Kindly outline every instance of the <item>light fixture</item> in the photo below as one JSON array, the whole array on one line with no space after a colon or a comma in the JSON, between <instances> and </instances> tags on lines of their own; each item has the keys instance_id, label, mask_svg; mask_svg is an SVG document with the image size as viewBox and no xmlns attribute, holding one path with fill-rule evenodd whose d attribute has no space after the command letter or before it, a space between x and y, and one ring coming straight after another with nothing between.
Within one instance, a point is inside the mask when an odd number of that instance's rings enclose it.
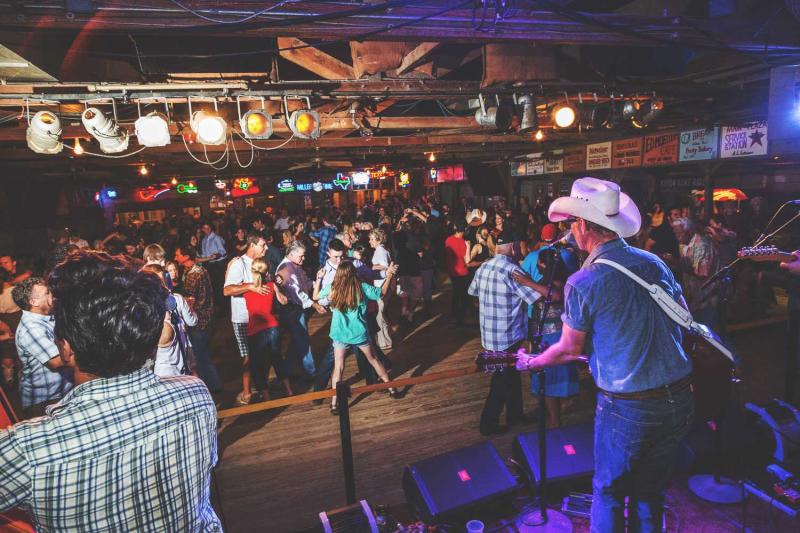
<instances>
[{"instance_id":1,"label":"light fixture","mask_svg":"<svg viewBox=\"0 0 800 533\"><path fill-rule=\"evenodd\" d=\"M311 109L310 98L305 97L306 103L306 108L297 110L289 114L288 107L288 97L284 96L283 102L284 104L284 116L289 118L286 119L287 124L294 136L304 139L316 139L320 137L321 133L320 127L321 123L320 115Z\"/></svg>"},{"instance_id":2,"label":"light fixture","mask_svg":"<svg viewBox=\"0 0 800 533\"><path fill-rule=\"evenodd\" d=\"M542 130L540 129L538 129L535 134L534 136L535 140L540 142L541 141L544 139L544 134Z\"/></svg>"},{"instance_id":3,"label":"light fixture","mask_svg":"<svg viewBox=\"0 0 800 533\"><path fill-rule=\"evenodd\" d=\"M577 113L575 107L568 103L559 103L552 109L552 117L555 128L566 129L571 128L577 125Z\"/></svg>"},{"instance_id":4,"label":"light fixture","mask_svg":"<svg viewBox=\"0 0 800 533\"><path fill-rule=\"evenodd\" d=\"M226 142L227 134L227 124L222 118L215 114L201 110L193 113L190 120L190 127L194 133L198 142L207 145L221 145Z\"/></svg>"},{"instance_id":5,"label":"light fixture","mask_svg":"<svg viewBox=\"0 0 800 533\"><path fill-rule=\"evenodd\" d=\"M482 94L478 94L480 107L475 114L475 119L478 124L483 127L501 130L509 130L513 118L513 109L511 105L500 100L499 95L495 95L496 106L487 107Z\"/></svg>"},{"instance_id":6,"label":"light fixture","mask_svg":"<svg viewBox=\"0 0 800 533\"><path fill-rule=\"evenodd\" d=\"M654 97L641 105L640 105L637 113L633 116L632 121L633 126L640 129L648 126L655 120L656 120L663 110L664 106L663 100Z\"/></svg>"},{"instance_id":7,"label":"light fixture","mask_svg":"<svg viewBox=\"0 0 800 533\"><path fill-rule=\"evenodd\" d=\"M134 127L138 142L141 146L150 147L159 147L168 145L171 141L170 136L168 118L162 114L157 112L153 112L147 115L139 117L135 122Z\"/></svg>"},{"instance_id":8,"label":"light fixture","mask_svg":"<svg viewBox=\"0 0 800 533\"><path fill-rule=\"evenodd\" d=\"M606 127L609 122L611 115L611 106L607 104L586 104L581 107L581 125L587 128L594 129Z\"/></svg>"},{"instance_id":9,"label":"light fixture","mask_svg":"<svg viewBox=\"0 0 800 533\"><path fill-rule=\"evenodd\" d=\"M140 165L138 171L138 173L142 176L146 176L149 174L149 170L147 166L145 165Z\"/></svg>"},{"instance_id":10,"label":"light fixture","mask_svg":"<svg viewBox=\"0 0 800 533\"><path fill-rule=\"evenodd\" d=\"M534 130L539 128L538 118L536 108L536 102L534 96L530 94L525 94L518 99L518 104L522 109L519 131L520 133Z\"/></svg>"},{"instance_id":11,"label":"light fixture","mask_svg":"<svg viewBox=\"0 0 800 533\"><path fill-rule=\"evenodd\" d=\"M244 137L248 139L268 139L273 133L272 119L271 115L266 112L264 97L258 97L261 101L261 110L255 109L247 111L243 116L241 110L241 101L242 95L237 95L237 109L241 131Z\"/></svg>"},{"instance_id":12,"label":"light fixture","mask_svg":"<svg viewBox=\"0 0 800 533\"><path fill-rule=\"evenodd\" d=\"M28 146L33 152L44 154L55 154L61 152L63 148L60 138L62 131L60 120L55 114L49 111L39 111L29 120L29 124L26 133L26 138Z\"/></svg>"},{"instance_id":13,"label":"light fixture","mask_svg":"<svg viewBox=\"0 0 800 533\"><path fill-rule=\"evenodd\" d=\"M178 179L175 177L174 176L171 180L171 184L174 186L178 184Z\"/></svg>"},{"instance_id":14,"label":"light fixture","mask_svg":"<svg viewBox=\"0 0 800 533\"><path fill-rule=\"evenodd\" d=\"M80 142L80 139L76 137L74 140L74 144L72 149L74 154L77 155L81 155L85 153L85 151Z\"/></svg>"},{"instance_id":15,"label":"light fixture","mask_svg":"<svg viewBox=\"0 0 800 533\"><path fill-rule=\"evenodd\" d=\"M627 100L623 102L622 115L623 120L631 120L635 117L638 112L640 108L640 104L638 100Z\"/></svg>"},{"instance_id":16,"label":"light fixture","mask_svg":"<svg viewBox=\"0 0 800 533\"><path fill-rule=\"evenodd\" d=\"M94 107L89 107L83 113L81 117L85 129L98 141L101 151L108 154L122 152L128 148L129 140L127 132L120 130L115 117L111 118L109 117L99 109Z\"/></svg>"},{"instance_id":17,"label":"light fixture","mask_svg":"<svg viewBox=\"0 0 800 533\"><path fill-rule=\"evenodd\" d=\"M431 152L428 158L429 162L433 163L434 162L436 161L436 157L434 153L432 152Z\"/></svg>"}]
</instances>

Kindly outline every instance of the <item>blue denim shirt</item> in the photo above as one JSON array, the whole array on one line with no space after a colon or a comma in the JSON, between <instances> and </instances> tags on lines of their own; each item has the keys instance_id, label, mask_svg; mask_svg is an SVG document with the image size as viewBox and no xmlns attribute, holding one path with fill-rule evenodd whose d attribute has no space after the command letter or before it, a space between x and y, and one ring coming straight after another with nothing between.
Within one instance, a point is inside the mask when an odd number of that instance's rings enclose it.
<instances>
[{"instance_id":1,"label":"blue denim shirt","mask_svg":"<svg viewBox=\"0 0 800 533\"><path fill-rule=\"evenodd\" d=\"M663 386L687 376L691 371L691 363L681 346L682 336L681 328L665 314L652 299L647 291L622 273L606 265L592 263L601 257L621 264L650 283L658 283L677 300L682 294L681 288L666 265L653 254L630 246L621 239L615 239L599 246L590 254L580 270L570 277L565 288L565 311L561 319L571 328L587 333L585 353L590 356L590 369L598 387L609 392L635 392Z\"/></svg>"}]
</instances>

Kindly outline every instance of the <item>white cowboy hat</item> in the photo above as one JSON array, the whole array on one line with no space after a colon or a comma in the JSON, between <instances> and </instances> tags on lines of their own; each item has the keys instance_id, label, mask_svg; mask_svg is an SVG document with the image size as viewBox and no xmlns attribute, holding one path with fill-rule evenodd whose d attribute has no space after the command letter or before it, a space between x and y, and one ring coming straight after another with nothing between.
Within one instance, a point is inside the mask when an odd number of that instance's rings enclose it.
<instances>
[{"instance_id":1,"label":"white cowboy hat","mask_svg":"<svg viewBox=\"0 0 800 533\"><path fill-rule=\"evenodd\" d=\"M551 221L557 222L571 218L580 218L590 221L615 232L622 237L631 237L639 231L641 224L641 216L637 207L628 195L620 191L620 187L615 183L590 177L578 178L573 184L570 196L557 198L549 207L548 216Z\"/></svg>"},{"instance_id":2,"label":"white cowboy hat","mask_svg":"<svg viewBox=\"0 0 800 533\"><path fill-rule=\"evenodd\" d=\"M487 216L483 210L476 208L471 211L467 212L466 217L466 223L471 224L475 219L479 219L481 224L485 223Z\"/></svg>"}]
</instances>

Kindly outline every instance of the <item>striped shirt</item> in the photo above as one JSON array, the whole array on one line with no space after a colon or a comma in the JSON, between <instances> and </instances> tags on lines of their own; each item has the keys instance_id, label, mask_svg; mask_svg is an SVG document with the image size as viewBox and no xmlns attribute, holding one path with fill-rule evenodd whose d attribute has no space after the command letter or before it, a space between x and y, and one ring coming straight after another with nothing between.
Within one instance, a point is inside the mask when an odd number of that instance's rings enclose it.
<instances>
[{"instance_id":1,"label":"striped shirt","mask_svg":"<svg viewBox=\"0 0 800 533\"><path fill-rule=\"evenodd\" d=\"M52 370L46 366L47 362L59 355L59 351L54 342L54 317L50 315L43 315L27 311L23 311L15 336L15 342L22 369L19 385L22 406L26 408L44 402L60 398L72 388L70 380L57 370Z\"/></svg>"},{"instance_id":2,"label":"striped shirt","mask_svg":"<svg viewBox=\"0 0 800 533\"><path fill-rule=\"evenodd\" d=\"M28 510L36 531L97 531L210 532L221 531L221 525L210 503L210 473L217 459L216 410L210 394L201 380L188 376L159 378L146 368L126 375L91 380L76 387L57 404L49 407L45 416L19 423L0 433L0 511L19 506Z\"/></svg>"},{"instance_id":3,"label":"striped shirt","mask_svg":"<svg viewBox=\"0 0 800 533\"><path fill-rule=\"evenodd\" d=\"M525 304L533 304L540 295L531 288L520 285L511 278L512 272L521 268L505 255L496 255L495 257L483 263L478 269L468 290L469 294L479 298L480 324L482 345L489 350L503 350L516 343L527 338L527 309Z\"/></svg>"}]
</instances>

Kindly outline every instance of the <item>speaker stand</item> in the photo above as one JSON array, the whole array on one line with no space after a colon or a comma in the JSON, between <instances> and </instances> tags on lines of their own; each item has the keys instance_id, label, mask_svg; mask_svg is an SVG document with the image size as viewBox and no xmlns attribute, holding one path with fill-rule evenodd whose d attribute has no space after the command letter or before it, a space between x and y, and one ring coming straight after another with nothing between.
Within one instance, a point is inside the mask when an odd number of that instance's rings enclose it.
<instances>
[{"instance_id":1,"label":"speaker stand","mask_svg":"<svg viewBox=\"0 0 800 533\"><path fill-rule=\"evenodd\" d=\"M688 481L688 487L694 495L703 500L714 503L725 504L730 504L741 503L743 499L743 492L740 482L723 477L716 478L716 476L711 474L698 474L690 477Z\"/></svg>"},{"instance_id":2,"label":"speaker stand","mask_svg":"<svg viewBox=\"0 0 800 533\"><path fill-rule=\"evenodd\" d=\"M573 529L573 525L570 519L565 515L558 511L551 509L547 509L544 519L540 508L520 515L515 521L516 530L520 533L572 533Z\"/></svg>"}]
</instances>

